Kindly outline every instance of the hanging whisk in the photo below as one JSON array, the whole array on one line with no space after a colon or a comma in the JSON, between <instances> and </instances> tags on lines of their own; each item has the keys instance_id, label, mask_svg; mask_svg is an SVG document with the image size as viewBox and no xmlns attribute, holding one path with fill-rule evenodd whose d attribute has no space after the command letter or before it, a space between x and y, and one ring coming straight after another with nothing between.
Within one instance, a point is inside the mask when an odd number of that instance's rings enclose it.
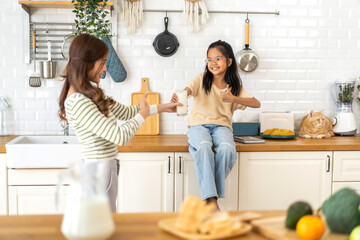
<instances>
[{"instance_id":1,"label":"hanging whisk","mask_svg":"<svg viewBox=\"0 0 360 240\"><path fill-rule=\"evenodd\" d=\"M184 13L186 19L186 23L189 25L191 32L198 32L200 29L200 24L202 24L206 23L206 22L209 17L208 11L204 1L202 0L184 0L184 9L183 13Z\"/></svg>"}]
</instances>

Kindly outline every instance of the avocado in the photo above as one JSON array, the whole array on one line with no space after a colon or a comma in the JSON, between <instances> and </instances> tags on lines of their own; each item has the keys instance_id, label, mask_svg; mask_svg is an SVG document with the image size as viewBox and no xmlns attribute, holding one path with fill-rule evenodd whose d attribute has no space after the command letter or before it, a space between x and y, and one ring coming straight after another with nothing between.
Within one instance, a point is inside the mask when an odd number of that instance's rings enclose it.
<instances>
[{"instance_id":1,"label":"avocado","mask_svg":"<svg viewBox=\"0 0 360 240\"><path fill-rule=\"evenodd\" d=\"M286 222L285 224L287 228L291 229L295 229L296 227L296 225L300 218L306 215L311 215L313 212L311 206L306 202L302 201L298 201L293 203L288 207L287 214Z\"/></svg>"},{"instance_id":2,"label":"avocado","mask_svg":"<svg viewBox=\"0 0 360 240\"><path fill-rule=\"evenodd\" d=\"M360 197L355 190L348 188L342 188L327 199L322 205L321 210L324 214L326 218L327 225L333 232L350 234L353 229L360 224L360 213L359 211Z\"/></svg>"}]
</instances>

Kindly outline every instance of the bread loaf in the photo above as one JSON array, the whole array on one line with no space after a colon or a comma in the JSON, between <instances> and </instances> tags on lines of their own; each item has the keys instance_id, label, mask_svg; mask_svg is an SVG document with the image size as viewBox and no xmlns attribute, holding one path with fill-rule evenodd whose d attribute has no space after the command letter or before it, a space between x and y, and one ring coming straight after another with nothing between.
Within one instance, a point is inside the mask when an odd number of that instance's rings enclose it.
<instances>
[{"instance_id":1,"label":"bread loaf","mask_svg":"<svg viewBox=\"0 0 360 240\"><path fill-rule=\"evenodd\" d=\"M216 211L216 205L212 203L208 204L204 201L198 198L192 196L188 196L184 201L181 208L177 218L176 219L175 226L178 230L190 233L197 234L205 234L210 235L232 233L238 231L242 226L241 222L232 220L227 212Z\"/></svg>"}]
</instances>

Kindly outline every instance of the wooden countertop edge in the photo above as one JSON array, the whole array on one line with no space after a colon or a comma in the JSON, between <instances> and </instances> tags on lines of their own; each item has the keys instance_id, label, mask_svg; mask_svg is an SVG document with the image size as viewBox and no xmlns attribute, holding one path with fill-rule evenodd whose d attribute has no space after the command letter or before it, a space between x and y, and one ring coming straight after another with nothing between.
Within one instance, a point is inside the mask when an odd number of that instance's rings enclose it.
<instances>
[{"instance_id":1,"label":"wooden countertop edge","mask_svg":"<svg viewBox=\"0 0 360 240\"><path fill-rule=\"evenodd\" d=\"M269 146L264 145L260 147L256 146L250 146L247 144L245 145L236 145L236 152L259 152L290 151L360 151L360 145L354 146L336 146L332 145L328 146L320 146L322 147L316 146L273 146L269 145ZM123 146L118 148L118 153L125 152L188 152L188 146L174 146L168 147L170 146L146 147L141 147Z\"/></svg>"},{"instance_id":2,"label":"wooden countertop edge","mask_svg":"<svg viewBox=\"0 0 360 240\"><path fill-rule=\"evenodd\" d=\"M184 146L186 145L182 146L118 146L118 151L119 153L124 152L188 152L188 146Z\"/></svg>"},{"instance_id":3,"label":"wooden countertop edge","mask_svg":"<svg viewBox=\"0 0 360 240\"><path fill-rule=\"evenodd\" d=\"M236 143L236 151L241 152L251 152L284 151L360 151L360 135L347 137L334 137L330 139L306 139L280 140L272 140L266 139L266 143L254 144L248 144ZM118 152L188 152L187 135L157 135L155 136L136 136L128 143L124 146L118 146ZM0 137L0 153L6 153L5 144L18 136L13 134L12 136Z\"/></svg>"}]
</instances>

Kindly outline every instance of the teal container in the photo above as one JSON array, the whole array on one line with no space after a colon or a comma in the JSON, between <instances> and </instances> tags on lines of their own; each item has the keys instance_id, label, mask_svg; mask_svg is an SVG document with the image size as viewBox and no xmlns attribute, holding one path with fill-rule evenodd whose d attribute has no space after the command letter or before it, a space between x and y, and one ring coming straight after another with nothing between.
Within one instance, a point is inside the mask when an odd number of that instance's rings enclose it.
<instances>
[{"instance_id":1,"label":"teal container","mask_svg":"<svg viewBox=\"0 0 360 240\"><path fill-rule=\"evenodd\" d=\"M234 122L233 124L232 122L233 134L235 136L255 136L259 135L259 122Z\"/></svg>"}]
</instances>

